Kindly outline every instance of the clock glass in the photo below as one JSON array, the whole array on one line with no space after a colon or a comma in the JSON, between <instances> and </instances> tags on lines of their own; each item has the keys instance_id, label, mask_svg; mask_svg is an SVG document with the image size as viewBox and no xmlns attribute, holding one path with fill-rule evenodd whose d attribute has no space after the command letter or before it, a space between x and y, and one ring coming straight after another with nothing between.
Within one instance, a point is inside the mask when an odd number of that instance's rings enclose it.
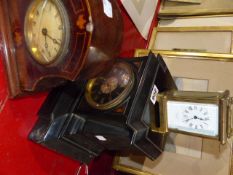
<instances>
[{"instance_id":1,"label":"clock glass","mask_svg":"<svg viewBox=\"0 0 233 175\"><path fill-rule=\"evenodd\" d=\"M177 130L190 133L212 137L217 137L219 134L219 108L217 104L198 103L190 102L172 101L168 101L167 103L167 107L168 127L170 129Z\"/></svg>"},{"instance_id":2,"label":"clock glass","mask_svg":"<svg viewBox=\"0 0 233 175\"><path fill-rule=\"evenodd\" d=\"M97 109L104 110L111 109L117 106L118 105L128 96L132 89L135 81L134 73L133 73L131 65L127 63L123 62L119 62L115 64L114 64L113 68L105 75L92 79L87 83L85 97L88 103L93 107Z\"/></svg>"},{"instance_id":3,"label":"clock glass","mask_svg":"<svg viewBox=\"0 0 233 175\"><path fill-rule=\"evenodd\" d=\"M25 19L25 25L24 30L26 43L28 48L34 59L38 62L42 64L49 64L64 56L68 52L69 36L69 19L67 13L63 4L58 0L34 0L29 7Z\"/></svg>"}]
</instances>

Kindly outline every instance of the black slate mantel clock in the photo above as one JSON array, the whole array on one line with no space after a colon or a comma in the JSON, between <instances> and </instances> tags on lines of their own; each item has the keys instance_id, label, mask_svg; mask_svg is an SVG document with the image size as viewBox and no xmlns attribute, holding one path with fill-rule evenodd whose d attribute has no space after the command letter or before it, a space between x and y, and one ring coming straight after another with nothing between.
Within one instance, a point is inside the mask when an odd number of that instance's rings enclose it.
<instances>
[{"instance_id":1,"label":"black slate mantel clock","mask_svg":"<svg viewBox=\"0 0 233 175\"><path fill-rule=\"evenodd\" d=\"M51 92L40 110L38 114L39 118L35 126L30 134L30 139L37 143L77 160L87 163L105 150L129 150L137 152L153 159L159 156L163 149L163 143L167 134L151 132L150 125L151 117L156 117L156 108L150 99L155 87L161 92L177 88L161 56L150 53L148 56L123 60L118 60L114 65L111 70L95 78L88 81L69 83L68 85L57 88Z\"/></svg>"}]
</instances>

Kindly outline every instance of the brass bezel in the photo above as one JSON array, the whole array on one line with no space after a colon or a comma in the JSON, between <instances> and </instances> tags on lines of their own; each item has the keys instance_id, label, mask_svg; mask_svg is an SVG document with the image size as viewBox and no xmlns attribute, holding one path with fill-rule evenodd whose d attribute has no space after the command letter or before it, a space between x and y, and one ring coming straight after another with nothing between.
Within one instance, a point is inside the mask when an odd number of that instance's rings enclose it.
<instances>
[{"instance_id":1,"label":"brass bezel","mask_svg":"<svg viewBox=\"0 0 233 175\"><path fill-rule=\"evenodd\" d=\"M91 96L92 89L94 84L97 79L102 77L93 78L95 79L90 79L87 83L86 88L85 97L89 105L96 109L101 110L108 110L112 109L116 107L124 101L128 96L133 88L133 87L135 83L135 78L136 78L134 74L132 66L128 63L122 62L119 64L124 64L125 67L126 65L127 70L131 71L129 72L131 77L130 81L126 88L118 97L111 101L107 103L103 104L99 104L94 101Z\"/></svg>"}]
</instances>

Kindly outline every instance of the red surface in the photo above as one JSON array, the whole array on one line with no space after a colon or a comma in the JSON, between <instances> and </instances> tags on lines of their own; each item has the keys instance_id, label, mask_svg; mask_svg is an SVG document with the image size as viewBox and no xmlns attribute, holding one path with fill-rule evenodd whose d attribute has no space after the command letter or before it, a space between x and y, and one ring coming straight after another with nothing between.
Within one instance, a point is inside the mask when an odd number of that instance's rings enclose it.
<instances>
[{"instance_id":1,"label":"red surface","mask_svg":"<svg viewBox=\"0 0 233 175\"><path fill-rule=\"evenodd\" d=\"M4 70L2 62L2 58L0 58L0 159L0 175L11 175L15 174L20 175L75 175L79 167L79 163L49 150L30 141L27 138L30 131L34 125L37 119L37 112L46 97L46 93L14 100L8 99L7 84ZM125 24L124 42L123 43L121 56L126 57L132 56L135 48L145 48L147 43L140 35L126 13L121 6ZM109 154L105 154L90 164L90 174L101 175L107 175L111 174L111 166L112 156Z\"/></svg>"}]
</instances>

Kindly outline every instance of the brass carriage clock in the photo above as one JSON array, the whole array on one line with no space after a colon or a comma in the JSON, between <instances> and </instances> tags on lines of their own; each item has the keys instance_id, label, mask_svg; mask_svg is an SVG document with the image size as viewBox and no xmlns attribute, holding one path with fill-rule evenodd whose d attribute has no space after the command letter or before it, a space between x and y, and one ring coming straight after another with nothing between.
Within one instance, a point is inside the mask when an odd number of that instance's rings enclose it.
<instances>
[{"instance_id":1,"label":"brass carriage clock","mask_svg":"<svg viewBox=\"0 0 233 175\"><path fill-rule=\"evenodd\" d=\"M166 132L171 131L196 136L215 139L219 140L222 144L226 143L228 137L232 136L232 103L232 99L229 95L229 91L221 92L202 92L180 91L171 91L159 94L158 99L160 110L160 123L153 122L153 128L155 131ZM159 129L158 125L162 126Z\"/></svg>"}]
</instances>

